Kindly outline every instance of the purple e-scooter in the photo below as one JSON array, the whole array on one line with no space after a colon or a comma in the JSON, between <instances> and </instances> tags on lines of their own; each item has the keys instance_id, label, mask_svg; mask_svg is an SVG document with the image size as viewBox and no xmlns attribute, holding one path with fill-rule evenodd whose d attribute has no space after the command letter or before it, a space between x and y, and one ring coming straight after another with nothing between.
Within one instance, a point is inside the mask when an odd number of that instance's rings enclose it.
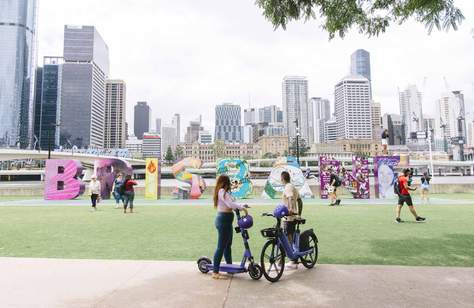
<instances>
[{"instance_id":1,"label":"purple e-scooter","mask_svg":"<svg viewBox=\"0 0 474 308\"><path fill-rule=\"evenodd\" d=\"M248 242L249 238L248 229L252 227L253 223L253 218L249 215L241 217L239 210L235 210L238 224L235 228L236 233L241 233L244 245L244 254L242 260L240 264L220 264L220 271L225 272L231 274L235 274L244 273L248 272L250 277L255 280L258 280L262 277L263 273L261 266L255 262ZM211 260L206 257L201 257L197 262L199 270L203 273L207 273L213 269L213 265ZM247 261L250 263L246 267Z\"/></svg>"}]
</instances>

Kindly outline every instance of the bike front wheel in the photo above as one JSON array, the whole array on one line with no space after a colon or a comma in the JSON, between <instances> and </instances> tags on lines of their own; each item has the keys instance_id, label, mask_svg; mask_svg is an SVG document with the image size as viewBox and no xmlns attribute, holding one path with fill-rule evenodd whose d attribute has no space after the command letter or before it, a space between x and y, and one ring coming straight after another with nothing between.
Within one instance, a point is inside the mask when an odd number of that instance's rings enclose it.
<instances>
[{"instance_id":1,"label":"bike front wheel","mask_svg":"<svg viewBox=\"0 0 474 308\"><path fill-rule=\"evenodd\" d=\"M277 242L276 240L270 240L265 243L262 249L261 256L261 265L263 272L263 274L268 281L273 282L277 282L281 277L283 273L285 264L285 252Z\"/></svg>"}]
</instances>

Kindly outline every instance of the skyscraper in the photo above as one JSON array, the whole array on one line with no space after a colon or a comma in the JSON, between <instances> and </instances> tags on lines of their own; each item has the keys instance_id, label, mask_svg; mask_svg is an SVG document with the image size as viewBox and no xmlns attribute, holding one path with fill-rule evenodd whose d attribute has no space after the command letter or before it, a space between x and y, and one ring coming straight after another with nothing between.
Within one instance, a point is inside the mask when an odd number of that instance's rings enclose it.
<instances>
[{"instance_id":1,"label":"skyscraper","mask_svg":"<svg viewBox=\"0 0 474 308\"><path fill-rule=\"evenodd\" d=\"M104 147L108 149L119 148L125 148L126 134L125 120L126 118L126 83L122 80L106 80L106 92L105 115L105 130Z\"/></svg>"},{"instance_id":2,"label":"skyscraper","mask_svg":"<svg viewBox=\"0 0 474 308\"><path fill-rule=\"evenodd\" d=\"M262 108L259 108L258 113L258 117L260 124L261 122L270 123L276 123L279 109L276 105L269 105L271 106L266 106Z\"/></svg>"},{"instance_id":3,"label":"skyscraper","mask_svg":"<svg viewBox=\"0 0 474 308\"><path fill-rule=\"evenodd\" d=\"M33 149L40 149L39 141L41 113L42 91L43 66L38 66L36 69L35 83L34 106L34 125L33 138L32 143Z\"/></svg>"},{"instance_id":4,"label":"skyscraper","mask_svg":"<svg viewBox=\"0 0 474 308\"><path fill-rule=\"evenodd\" d=\"M34 130L34 97L35 73L35 61L36 9L37 5L36 0L2 0L0 4L0 147L7 147L19 145L24 148L28 146Z\"/></svg>"},{"instance_id":5,"label":"skyscraper","mask_svg":"<svg viewBox=\"0 0 474 308\"><path fill-rule=\"evenodd\" d=\"M335 113L337 124L337 133L338 139L372 139L372 120L370 94L370 84L368 79L360 75L354 75L343 78L335 87Z\"/></svg>"},{"instance_id":6,"label":"skyscraper","mask_svg":"<svg viewBox=\"0 0 474 308\"><path fill-rule=\"evenodd\" d=\"M137 103L134 108L134 135L139 139L143 139L144 132L145 133L150 132L150 108L147 103L148 102L137 102Z\"/></svg>"},{"instance_id":7,"label":"skyscraper","mask_svg":"<svg viewBox=\"0 0 474 308\"><path fill-rule=\"evenodd\" d=\"M155 129L158 134L161 134L162 122L161 118L156 118L155 121Z\"/></svg>"},{"instance_id":8,"label":"skyscraper","mask_svg":"<svg viewBox=\"0 0 474 308\"><path fill-rule=\"evenodd\" d=\"M251 125L255 124L259 122L259 117L258 110L255 108L246 108L248 109L244 109L244 125Z\"/></svg>"},{"instance_id":9,"label":"skyscraper","mask_svg":"<svg viewBox=\"0 0 474 308\"><path fill-rule=\"evenodd\" d=\"M330 108L330 104L329 100L318 97L312 97L309 102L313 109L314 113L314 123L313 127L314 131L314 143L320 143L324 142L324 122L330 120L331 116Z\"/></svg>"},{"instance_id":10,"label":"skyscraper","mask_svg":"<svg viewBox=\"0 0 474 308\"><path fill-rule=\"evenodd\" d=\"M66 25L64 29L64 63L62 72L61 109L61 123L60 127L61 145L65 140L69 140L79 147L103 147L104 143L105 105L106 79L109 74L109 58L108 47L94 26L72 26Z\"/></svg>"},{"instance_id":11,"label":"skyscraper","mask_svg":"<svg viewBox=\"0 0 474 308\"><path fill-rule=\"evenodd\" d=\"M190 122L189 126L187 128L185 136L185 142L187 143L191 143L198 142L199 138L199 133L204 129L201 125L202 120L200 115L199 118L195 120Z\"/></svg>"},{"instance_id":12,"label":"skyscraper","mask_svg":"<svg viewBox=\"0 0 474 308\"><path fill-rule=\"evenodd\" d=\"M287 130L288 137L291 140L296 137L296 122L298 122L299 131L300 131L301 138L305 140L307 144L313 143L313 129L310 125L312 115L310 115L310 110L308 96L308 82L306 77L296 76L285 76L282 83L283 115L283 122Z\"/></svg>"},{"instance_id":13,"label":"skyscraper","mask_svg":"<svg viewBox=\"0 0 474 308\"><path fill-rule=\"evenodd\" d=\"M35 105L35 124L36 130L35 135L38 139L38 147L44 150L48 149L50 141L53 148L60 145L60 129L58 125L61 119L59 118L61 105L61 87L63 60L63 57L45 57L44 60L41 79L41 90L37 89L37 95L40 95L39 100ZM73 145L64 144L69 148Z\"/></svg>"},{"instance_id":14,"label":"skyscraper","mask_svg":"<svg viewBox=\"0 0 474 308\"><path fill-rule=\"evenodd\" d=\"M351 67L350 74L353 75L360 75L368 79L369 81L370 88L372 89L371 78L371 73L370 54L368 51L361 49L357 49L351 56ZM369 97L372 98L372 92Z\"/></svg>"},{"instance_id":15,"label":"skyscraper","mask_svg":"<svg viewBox=\"0 0 474 308\"><path fill-rule=\"evenodd\" d=\"M441 124L446 126L444 131L448 139L462 136L466 140L467 136L466 131L467 133L465 117L466 117L465 111L464 98L463 94L459 91L453 91L442 96L438 101L440 117ZM438 137L444 137L443 135Z\"/></svg>"},{"instance_id":16,"label":"skyscraper","mask_svg":"<svg viewBox=\"0 0 474 308\"><path fill-rule=\"evenodd\" d=\"M235 105L231 103L224 103L224 104L216 106L215 111L215 140L222 140L226 143L242 143L243 139L242 129L241 122L241 109L240 105Z\"/></svg>"},{"instance_id":17,"label":"skyscraper","mask_svg":"<svg viewBox=\"0 0 474 308\"><path fill-rule=\"evenodd\" d=\"M423 121L422 98L422 94L417 89L416 85L409 85L405 90L399 93L400 112L405 130L406 143L415 142L418 131L423 131Z\"/></svg>"},{"instance_id":18,"label":"skyscraper","mask_svg":"<svg viewBox=\"0 0 474 308\"><path fill-rule=\"evenodd\" d=\"M382 131L381 114L381 105L379 102L371 101L371 109L372 127L373 135L372 139L375 140L381 140Z\"/></svg>"},{"instance_id":19,"label":"skyscraper","mask_svg":"<svg viewBox=\"0 0 474 308\"><path fill-rule=\"evenodd\" d=\"M178 143L176 137L176 129L174 126L170 125L164 125L166 126L162 126L161 130L162 130L161 138L162 148L162 155L163 159L166 154L168 147L170 147L173 152L175 151Z\"/></svg>"},{"instance_id":20,"label":"skyscraper","mask_svg":"<svg viewBox=\"0 0 474 308\"><path fill-rule=\"evenodd\" d=\"M181 142L181 133L180 118L180 114L176 113L173 117L172 120L172 126L174 126L176 130L176 137L177 143Z\"/></svg>"},{"instance_id":21,"label":"skyscraper","mask_svg":"<svg viewBox=\"0 0 474 308\"><path fill-rule=\"evenodd\" d=\"M382 123L383 129L388 129L389 139L389 145L404 145L406 140L405 135L405 129L402 120L401 116L397 114L384 114L382 118Z\"/></svg>"}]
</instances>

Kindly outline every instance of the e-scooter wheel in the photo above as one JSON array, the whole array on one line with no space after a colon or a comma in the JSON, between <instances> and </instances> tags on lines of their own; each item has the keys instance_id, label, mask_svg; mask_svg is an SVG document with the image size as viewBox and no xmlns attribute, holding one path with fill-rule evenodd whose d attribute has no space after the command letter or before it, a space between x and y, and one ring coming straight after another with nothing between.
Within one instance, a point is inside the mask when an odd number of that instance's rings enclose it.
<instances>
[{"instance_id":1,"label":"e-scooter wheel","mask_svg":"<svg viewBox=\"0 0 474 308\"><path fill-rule=\"evenodd\" d=\"M277 282L281 277L283 273L285 264L285 251L281 249L276 240L270 240L265 243L262 249L261 256L261 265L263 272L263 274L268 281L273 282Z\"/></svg>"},{"instance_id":2,"label":"e-scooter wheel","mask_svg":"<svg viewBox=\"0 0 474 308\"><path fill-rule=\"evenodd\" d=\"M310 269L314 267L317 261L318 257L318 245L317 241L316 236L314 233L310 233L308 237L308 245L309 249L313 249L313 252L304 256L300 257L301 262L306 268Z\"/></svg>"},{"instance_id":3,"label":"e-scooter wheel","mask_svg":"<svg viewBox=\"0 0 474 308\"><path fill-rule=\"evenodd\" d=\"M257 264L250 264L248 269L249 275L252 279L257 280L258 280L262 277L263 273L261 266Z\"/></svg>"},{"instance_id":4,"label":"e-scooter wheel","mask_svg":"<svg viewBox=\"0 0 474 308\"><path fill-rule=\"evenodd\" d=\"M202 258L200 259L199 259L197 263L198 263L198 268L201 273L205 274L209 272L209 270L208 265L212 263L210 259L206 258Z\"/></svg>"}]
</instances>

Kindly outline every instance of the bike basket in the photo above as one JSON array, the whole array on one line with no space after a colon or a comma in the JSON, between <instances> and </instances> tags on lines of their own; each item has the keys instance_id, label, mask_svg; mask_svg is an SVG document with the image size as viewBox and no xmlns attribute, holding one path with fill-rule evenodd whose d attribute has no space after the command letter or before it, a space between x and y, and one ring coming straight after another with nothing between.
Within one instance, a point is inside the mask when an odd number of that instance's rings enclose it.
<instances>
[{"instance_id":1,"label":"bike basket","mask_svg":"<svg viewBox=\"0 0 474 308\"><path fill-rule=\"evenodd\" d=\"M272 238L276 237L276 228L265 228L267 229L262 229L261 232L262 236L268 238Z\"/></svg>"}]
</instances>

